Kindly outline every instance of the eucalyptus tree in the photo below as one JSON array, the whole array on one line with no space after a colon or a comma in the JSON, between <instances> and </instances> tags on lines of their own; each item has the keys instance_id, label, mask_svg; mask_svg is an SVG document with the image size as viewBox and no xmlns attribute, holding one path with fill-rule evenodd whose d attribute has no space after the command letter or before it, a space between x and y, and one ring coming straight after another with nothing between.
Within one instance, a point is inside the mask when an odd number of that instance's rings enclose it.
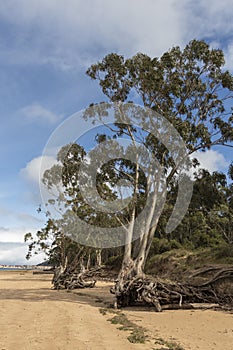
<instances>
[{"instance_id":1,"label":"eucalyptus tree","mask_svg":"<svg viewBox=\"0 0 233 350\"><path fill-rule=\"evenodd\" d=\"M60 230L58 225L56 225L55 221L50 218L47 221L44 227L39 230L34 234L30 232L26 233L24 237L24 241L28 243L28 251L26 257L29 260L33 255L37 255L43 252L48 261L49 265L57 266L61 266L65 269L68 262L68 255L69 255L67 247L72 243Z\"/></svg>"},{"instance_id":2,"label":"eucalyptus tree","mask_svg":"<svg viewBox=\"0 0 233 350\"><path fill-rule=\"evenodd\" d=\"M127 285L130 280L144 277L144 267L166 198L166 191L178 183L177 199L167 225L167 232L171 232L178 224L185 213L191 194L191 182L186 171L191 168L190 157L198 151L204 151L214 146L232 146L233 136L233 122L231 101L233 96L233 76L224 67L224 53L220 50L211 48L203 41L192 40L184 49L174 47L160 57L153 58L141 53L127 59L115 53L108 54L103 60L92 65L87 71L89 77L98 81L101 89L107 99L104 103L90 105L83 114L84 119L101 124L106 128L96 134L97 147L89 152L79 144L71 144L62 148L58 155L62 172L60 177L69 208L66 229L67 234L76 239L75 230L81 232L77 239L88 245L106 247L124 245L124 258L115 291L118 296L127 294ZM192 162L193 167L199 162L194 158ZM121 146L117 142L117 138L123 139ZM75 216L82 220L76 221Z\"/></svg>"},{"instance_id":3,"label":"eucalyptus tree","mask_svg":"<svg viewBox=\"0 0 233 350\"><path fill-rule=\"evenodd\" d=\"M151 123L158 131L157 139L150 131L144 138L143 143L156 157L165 174L165 184L167 188L178 180L179 165L174 159L180 149L176 149L174 136L169 140L168 129L155 120L159 112L177 131L185 145L187 152L179 155L180 158L190 156L199 151L204 151L214 146L219 145L232 147L233 135L233 119L232 115L233 79L231 73L224 68L224 53L218 49L211 49L208 44L203 41L193 40L182 49L178 47L174 47L160 57L152 58L140 52L131 58L126 59L122 56L114 53L108 55L101 61L93 65L87 70L87 74L93 79L98 81L101 89L110 102L114 103L118 106L119 110L123 110L126 103L132 100L141 104L147 113L139 114L140 124L144 130L150 130ZM157 214L151 225L151 211L144 226L144 231L140 232L137 252L132 250L132 241L131 238L125 246L125 252L119 284L124 285L124 281L135 276L143 275L143 270L161 211L157 207ZM116 130L115 134L129 136L134 143L139 133L129 121L126 125L118 123L116 116L115 126ZM127 234L132 237L130 230L139 228L135 226L136 211L132 210L130 220L127 227ZM133 175L134 194L138 189L139 165L136 161ZM89 118L96 118L97 113L89 113ZM127 115L137 114L132 107L132 113L128 111ZM169 144L174 146L169 155ZM162 138L161 134L166 135L167 139ZM156 181L160 181L160 178L156 177ZM102 118L107 124L107 119ZM154 213L156 208L152 206ZM134 209L137 204L135 200ZM154 199L159 199L155 195Z\"/></svg>"},{"instance_id":4,"label":"eucalyptus tree","mask_svg":"<svg viewBox=\"0 0 233 350\"><path fill-rule=\"evenodd\" d=\"M232 227L233 215L231 206L232 190L232 186L225 173L215 172L211 173L205 169L198 169L193 176L193 194L187 213L178 227L172 232L168 234L165 233L166 222L171 214L174 205L177 192L177 185L168 192L165 208L160 218L159 225L157 229L157 236L170 240L174 240L186 247L192 249L208 247L217 247L225 244L224 242L230 243L232 240Z\"/></svg>"}]
</instances>

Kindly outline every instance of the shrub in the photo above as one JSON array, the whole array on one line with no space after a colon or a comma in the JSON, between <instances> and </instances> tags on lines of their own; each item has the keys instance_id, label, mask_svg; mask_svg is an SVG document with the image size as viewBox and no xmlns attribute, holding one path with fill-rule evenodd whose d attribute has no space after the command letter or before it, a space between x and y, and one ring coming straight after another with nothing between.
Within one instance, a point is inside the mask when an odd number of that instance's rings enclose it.
<instances>
[{"instance_id":1,"label":"shrub","mask_svg":"<svg viewBox=\"0 0 233 350\"><path fill-rule=\"evenodd\" d=\"M181 244L177 241L175 239L169 240L165 238L154 238L152 242L152 243L149 256L157 255L174 249L178 249L182 248Z\"/></svg>"}]
</instances>

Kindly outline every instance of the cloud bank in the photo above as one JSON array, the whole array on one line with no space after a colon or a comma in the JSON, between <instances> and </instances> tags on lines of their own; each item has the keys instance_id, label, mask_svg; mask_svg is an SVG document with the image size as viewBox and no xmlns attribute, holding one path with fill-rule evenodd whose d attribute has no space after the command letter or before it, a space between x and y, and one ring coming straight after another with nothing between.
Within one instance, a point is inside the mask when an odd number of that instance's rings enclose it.
<instances>
[{"instance_id":1,"label":"cloud bank","mask_svg":"<svg viewBox=\"0 0 233 350\"><path fill-rule=\"evenodd\" d=\"M0 3L0 19L12 25L12 32L17 30L18 36L11 35L11 47L7 43L8 38L2 39L2 59L11 64L49 64L63 71L87 67L108 52L114 51L128 55L132 55L140 51L152 55L159 55L173 45L183 45L192 38L206 38L211 42L219 41L220 35L226 38L225 47L231 47L233 24L231 17L233 10L233 2L229 0L219 1L215 0L211 1L199 0L194 2L190 0L182 0L178 2L173 0L143 0L121 0L114 2L107 0L92 1L72 0L68 2L64 0L22 0L18 2L9 0Z\"/></svg>"},{"instance_id":2,"label":"cloud bank","mask_svg":"<svg viewBox=\"0 0 233 350\"><path fill-rule=\"evenodd\" d=\"M35 265L44 261L44 254L41 254L34 256L28 261L25 257L27 253L27 245L22 243L10 243L8 242L4 243L0 242L0 260L1 264L14 265L20 264L23 265Z\"/></svg>"}]
</instances>

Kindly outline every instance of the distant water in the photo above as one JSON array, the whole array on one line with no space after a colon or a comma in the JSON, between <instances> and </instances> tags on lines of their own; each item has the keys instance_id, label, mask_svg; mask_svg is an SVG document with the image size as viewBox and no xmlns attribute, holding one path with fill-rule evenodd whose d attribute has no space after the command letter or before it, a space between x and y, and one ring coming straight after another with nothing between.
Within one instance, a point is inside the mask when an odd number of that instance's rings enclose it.
<instances>
[{"instance_id":1,"label":"distant water","mask_svg":"<svg viewBox=\"0 0 233 350\"><path fill-rule=\"evenodd\" d=\"M23 270L31 270L31 268L25 268L21 267L23 268L0 268L0 270L11 271L17 271L20 270L18 271Z\"/></svg>"}]
</instances>

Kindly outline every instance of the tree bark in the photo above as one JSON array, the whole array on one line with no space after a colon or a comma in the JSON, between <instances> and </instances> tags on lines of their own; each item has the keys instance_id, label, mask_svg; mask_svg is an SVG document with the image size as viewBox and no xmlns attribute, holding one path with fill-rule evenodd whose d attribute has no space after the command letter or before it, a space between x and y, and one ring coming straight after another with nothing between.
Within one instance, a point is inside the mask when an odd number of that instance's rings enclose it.
<instances>
[{"instance_id":1,"label":"tree bark","mask_svg":"<svg viewBox=\"0 0 233 350\"><path fill-rule=\"evenodd\" d=\"M102 265L102 250L100 249L96 249L96 265L97 267L101 267Z\"/></svg>"}]
</instances>

